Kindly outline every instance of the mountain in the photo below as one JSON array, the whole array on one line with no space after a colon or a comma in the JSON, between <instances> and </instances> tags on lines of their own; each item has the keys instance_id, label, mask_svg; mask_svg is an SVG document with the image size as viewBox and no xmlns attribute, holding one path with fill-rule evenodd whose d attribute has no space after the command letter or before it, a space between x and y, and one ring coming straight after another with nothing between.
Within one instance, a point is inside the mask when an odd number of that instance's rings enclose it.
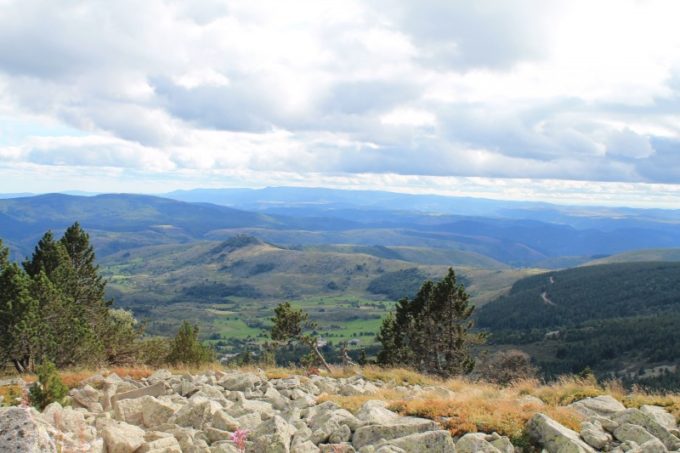
<instances>
[{"instance_id":1,"label":"mountain","mask_svg":"<svg viewBox=\"0 0 680 453\"><path fill-rule=\"evenodd\" d=\"M587 367L606 373L629 373L631 369L646 369L674 363L680 359L680 283L680 263L656 262L639 262L596 265L534 275L517 281L508 294L482 307L477 314L477 325L492 332L492 342L498 345L516 345L533 354L538 362L548 373L577 372Z\"/></svg>"},{"instance_id":2,"label":"mountain","mask_svg":"<svg viewBox=\"0 0 680 453\"><path fill-rule=\"evenodd\" d=\"M671 262L680 262L680 249L676 248L670 248L666 249L653 249L632 251L605 257L593 260L584 265L591 265L615 263L642 262L656 261Z\"/></svg>"},{"instance_id":3,"label":"mountain","mask_svg":"<svg viewBox=\"0 0 680 453\"><path fill-rule=\"evenodd\" d=\"M163 198L143 195L113 194L90 196L78 196L59 194L49 194L40 196L0 200L0 236L25 254L31 250L33 245L42 234L49 229L59 232L77 221L92 235L99 254L103 256L116 250L152 244L185 242L201 238L211 230L245 227L277 227L277 221L269 216L257 213L252 213L222 206L198 203L186 203Z\"/></svg>"},{"instance_id":4,"label":"mountain","mask_svg":"<svg viewBox=\"0 0 680 453\"><path fill-rule=\"evenodd\" d=\"M113 297L118 305L132 309L139 317L150 321L149 330L154 333L172 333L181 319L194 319L200 323L204 333L217 335L256 336L272 314L273 306L284 301L291 301L306 307L314 320L319 322L323 330L336 334L359 331L372 338L383 316L395 300L415 293L427 278L441 278L449 266L442 264L433 265L407 261L403 257L387 256L400 251L386 248L382 257L350 250L293 249L273 244L251 236L240 235L221 241L200 241L184 244L169 244L137 248L112 254L101 260L103 274L109 281L109 296ZM488 269L456 266L457 272L476 302L481 304L508 290L514 281L533 272L504 267ZM413 276L406 285L404 275Z\"/></svg>"}]
</instances>

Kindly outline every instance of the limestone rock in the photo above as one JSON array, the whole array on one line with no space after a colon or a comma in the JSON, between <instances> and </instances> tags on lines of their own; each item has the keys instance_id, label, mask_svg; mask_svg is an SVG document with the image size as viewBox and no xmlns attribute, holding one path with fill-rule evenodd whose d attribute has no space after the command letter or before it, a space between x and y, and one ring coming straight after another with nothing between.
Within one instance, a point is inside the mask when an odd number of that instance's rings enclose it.
<instances>
[{"instance_id":1,"label":"limestone rock","mask_svg":"<svg viewBox=\"0 0 680 453\"><path fill-rule=\"evenodd\" d=\"M388 441L385 445L388 445L400 448L406 452L417 452L440 453L455 453L457 450L448 431L438 430L413 434ZM494 449L488 451L498 452L498 450ZM487 450L473 450L481 452Z\"/></svg>"},{"instance_id":2,"label":"limestone rock","mask_svg":"<svg viewBox=\"0 0 680 453\"><path fill-rule=\"evenodd\" d=\"M531 439L538 443L550 452L563 453L590 453L596 451L578 437L577 433L567 428L543 414L539 413L531 418L527 426L527 431Z\"/></svg>"},{"instance_id":3,"label":"limestone rock","mask_svg":"<svg viewBox=\"0 0 680 453\"><path fill-rule=\"evenodd\" d=\"M46 427L40 424L36 419L37 413L28 408L14 407L0 408L0 451L6 452L27 453L47 453L56 452L56 446L49 436Z\"/></svg>"},{"instance_id":4,"label":"limestone rock","mask_svg":"<svg viewBox=\"0 0 680 453\"><path fill-rule=\"evenodd\" d=\"M296 429L279 416L274 416L269 420L262 423L250 437L253 441L253 452L282 453L290 453L290 448L292 437Z\"/></svg>"},{"instance_id":5,"label":"limestone rock","mask_svg":"<svg viewBox=\"0 0 680 453\"><path fill-rule=\"evenodd\" d=\"M110 420L105 423L101 433L107 449L107 453L133 453L145 443L145 432L139 427L122 422Z\"/></svg>"},{"instance_id":6,"label":"limestone rock","mask_svg":"<svg viewBox=\"0 0 680 453\"><path fill-rule=\"evenodd\" d=\"M640 411L648 415L652 418L658 423L663 426L670 431L677 430L678 428L676 421L674 416L661 407L657 406L649 405L644 405L640 407Z\"/></svg>"},{"instance_id":7,"label":"limestone rock","mask_svg":"<svg viewBox=\"0 0 680 453\"><path fill-rule=\"evenodd\" d=\"M584 399L571 404L568 406L586 416L591 416L595 415L605 417L609 417L619 412L626 410L625 406L617 400L608 395L605 395L596 397Z\"/></svg>"},{"instance_id":8,"label":"limestone rock","mask_svg":"<svg viewBox=\"0 0 680 453\"><path fill-rule=\"evenodd\" d=\"M585 442L597 450L604 450L613 440L611 435L605 431L601 424L597 421L590 422L590 420L582 423L580 435Z\"/></svg>"},{"instance_id":9,"label":"limestone rock","mask_svg":"<svg viewBox=\"0 0 680 453\"><path fill-rule=\"evenodd\" d=\"M352 443L355 448L360 448L366 445L377 444L381 439L390 440L422 432L438 430L439 428L438 424L428 419L412 417L400 417L387 424L376 424L359 427L354 433L352 439Z\"/></svg>"},{"instance_id":10,"label":"limestone rock","mask_svg":"<svg viewBox=\"0 0 680 453\"><path fill-rule=\"evenodd\" d=\"M638 409L628 409L613 416L613 420L621 424L628 423L640 426L663 443L668 450L680 450L680 439L672 434L669 430L657 422L654 418Z\"/></svg>"},{"instance_id":11,"label":"limestone rock","mask_svg":"<svg viewBox=\"0 0 680 453\"><path fill-rule=\"evenodd\" d=\"M629 423L622 423L614 432L614 436L620 441L630 441L634 442L638 444L642 444L648 441L656 439L654 436L647 431L641 426L636 425Z\"/></svg>"},{"instance_id":12,"label":"limestone rock","mask_svg":"<svg viewBox=\"0 0 680 453\"><path fill-rule=\"evenodd\" d=\"M147 386L121 393L118 393L111 397L111 404L115 404L115 402L127 399L133 399L140 398L144 396L153 396L155 397L163 395L166 393L166 384L161 381L149 386Z\"/></svg>"}]
</instances>

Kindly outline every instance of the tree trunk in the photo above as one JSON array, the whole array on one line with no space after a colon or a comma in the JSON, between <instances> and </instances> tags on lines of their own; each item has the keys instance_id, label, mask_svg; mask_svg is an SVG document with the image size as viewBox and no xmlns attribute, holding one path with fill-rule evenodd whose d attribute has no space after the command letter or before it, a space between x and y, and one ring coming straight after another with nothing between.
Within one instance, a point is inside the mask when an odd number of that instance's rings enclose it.
<instances>
[{"instance_id":1,"label":"tree trunk","mask_svg":"<svg viewBox=\"0 0 680 453\"><path fill-rule=\"evenodd\" d=\"M319 360L322 364L323 366L329 373L332 372L332 369L323 356L316 345L313 345L312 349Z\"/></svg>"}]
</instances>

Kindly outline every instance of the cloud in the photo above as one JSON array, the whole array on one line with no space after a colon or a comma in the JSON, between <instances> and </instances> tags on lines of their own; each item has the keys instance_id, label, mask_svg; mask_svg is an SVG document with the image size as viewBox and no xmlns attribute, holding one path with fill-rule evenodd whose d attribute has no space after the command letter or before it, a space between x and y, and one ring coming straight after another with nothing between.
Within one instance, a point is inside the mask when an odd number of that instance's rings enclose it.
<instances>
[{"instance_id":1,"label":"cloud","mask_svg":"<svg viewBox=\"0 0 680 453\"><path fill-rule=\"evenodd\" d=\"M169 0L72 1L4 0L0 22L0 116L34 124L19 129L0 119L0 161L39 167L120 169L171 181L183 171L348 175L401 175L411 177L543 178L571 180L678 183L677 145L680 141L680 58L676 51L680 43L675 19L680 7L662 1L608 0L597 2L478 1L438 0L419 4L403 0L259 1L202 0L188 3Z\"/></svg>"}]
</instances>

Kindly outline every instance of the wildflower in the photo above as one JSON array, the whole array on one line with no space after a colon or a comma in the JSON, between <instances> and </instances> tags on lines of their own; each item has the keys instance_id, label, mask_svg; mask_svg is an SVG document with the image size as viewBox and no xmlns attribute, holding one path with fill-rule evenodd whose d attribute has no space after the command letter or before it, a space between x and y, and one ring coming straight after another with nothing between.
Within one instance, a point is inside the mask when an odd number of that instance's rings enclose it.
<instances>
[{"instance_id":1,"label":"wildflower","mask_svg":"<svg viewBox=\"0 0 680 453\"><path fill-rule=\"evenodd\" d=\"M235 432L231 434L230 439L236 446L241 453L245 452L246 442L248 431L244 429L238 428Z\"/></svg>"}]
</instances>

